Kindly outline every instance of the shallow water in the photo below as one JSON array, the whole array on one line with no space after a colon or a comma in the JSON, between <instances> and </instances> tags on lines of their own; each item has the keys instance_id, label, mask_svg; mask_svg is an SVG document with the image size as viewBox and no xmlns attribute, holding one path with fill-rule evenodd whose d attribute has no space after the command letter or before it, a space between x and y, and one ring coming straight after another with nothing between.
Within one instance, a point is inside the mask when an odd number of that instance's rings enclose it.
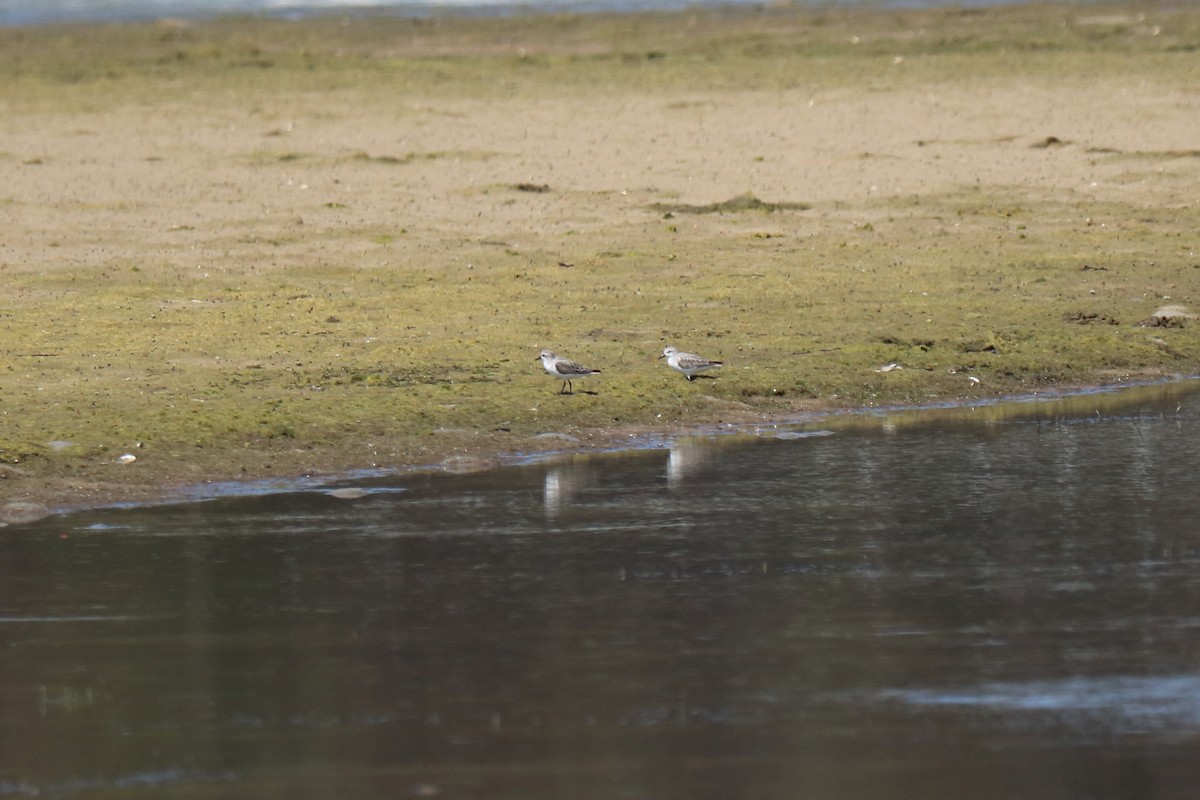
<instances>
[{"instance_id":1,"label":"shallow water","mask_svg":"<svg viewBox=\"0 0 1200 800\"><path fill-rule=\"evenodd\" d=\"M70 797L882 798L1193 798L1200 773L1200 505L1195 488L1200 456L1200 400L1195 384L1171 384L1125 393L969 409L865 414L740 435L682 438L662 448L621 455L577 456L470 476L404 475L262 497L73 515L5 529L0 545L0 795Z\"/></svg>"}]
</instances>

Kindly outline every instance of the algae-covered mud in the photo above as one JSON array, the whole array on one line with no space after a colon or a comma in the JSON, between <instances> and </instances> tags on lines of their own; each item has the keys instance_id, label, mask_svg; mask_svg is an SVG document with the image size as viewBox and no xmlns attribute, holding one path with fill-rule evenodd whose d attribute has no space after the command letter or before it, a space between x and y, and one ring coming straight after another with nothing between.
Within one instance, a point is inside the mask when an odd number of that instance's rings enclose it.
<instances>
[{"instance_id":1,"label":"algae-covered mud","mask_svg":"<svg viewBox=\"0 0 1200 800\"><path fill-rule=\"evenodd\" d=\"M1085 4L966 10L843 12L782 8L633 15L551 15L486 20L361 17L29 28L0 31L0 460L0 518L15 519L55 507L152 498L199 481L439 463L485 463L493 454L612 443L632 431L779 418L814 409L988 398L1013 393L1196 373L1200 351L1199 209L1200 11L1163 6ZM603 371L566 396L535 360L544 347ZM720 372L689 382L656 359L666 344L725 362Z\"/></svg>"}]
</instances>

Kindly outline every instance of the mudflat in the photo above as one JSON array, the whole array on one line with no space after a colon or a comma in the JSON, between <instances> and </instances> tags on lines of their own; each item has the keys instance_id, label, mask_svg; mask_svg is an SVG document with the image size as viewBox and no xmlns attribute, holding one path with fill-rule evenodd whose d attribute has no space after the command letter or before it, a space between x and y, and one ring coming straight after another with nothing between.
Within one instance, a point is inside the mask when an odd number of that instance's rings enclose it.
<instances>
[{"instance_id":1,"label":"mudflat","mask_svg":"<svg viewBox=\"0 0 1200 800\"><path fill-rule=\"evenodd\" d=\"M622 15L534 15L502 19L329 16L300 21L237 19L0 30L0 522L115 501L162 499L206 481L437 465L483 468L505 453L612 444L636 432L791 418L815 410L960 400L1197 373L1200 296L1200 149L1200 10L1177 6L1082 4L966 10L840 11L782 7ZM536 359L544 347L603 371L564 396ZM656 358L668 344L725 364L690 383Z\"/></svg>"}]
</instances>

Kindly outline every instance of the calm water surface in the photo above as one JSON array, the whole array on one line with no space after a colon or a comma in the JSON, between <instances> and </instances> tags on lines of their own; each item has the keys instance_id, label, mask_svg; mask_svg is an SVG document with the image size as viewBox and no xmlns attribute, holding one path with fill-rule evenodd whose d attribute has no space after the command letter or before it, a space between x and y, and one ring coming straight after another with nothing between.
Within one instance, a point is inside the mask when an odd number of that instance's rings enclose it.
<instances>
[{"instance_id":1,"label":"calm water surface","mask_svg":"<svg viewBox=\"0 0 1200 800\"><path fill-rule=\"evenodd\" d=\"M1194 383L1015 406L862 416L747 436L692 437L636 454L576 457L471 476L406 475L353 484L352 500L321 490L157 508L80 514L0 531L0 796L111 798L523 798L1193 798L1200 778L1200 406Z\"/></svg>"}]
</instances>

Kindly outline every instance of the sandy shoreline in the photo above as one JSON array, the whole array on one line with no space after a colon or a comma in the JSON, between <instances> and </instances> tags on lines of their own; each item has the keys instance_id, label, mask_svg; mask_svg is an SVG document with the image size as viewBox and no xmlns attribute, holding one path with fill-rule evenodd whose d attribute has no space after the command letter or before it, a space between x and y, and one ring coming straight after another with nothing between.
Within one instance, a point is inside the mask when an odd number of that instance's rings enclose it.
<instances>
[{"instance_id":1,"label":"sandy shoreline","mask_svg":"<svg viewBox=\"0 0 1200 800\"><path fill-rule=\"evenodd\" d=\"M89 485L78 483L65 485L43 480L25 484L23 498L0 505L0 527L93 510L178 505L232 497L288 494L307 491L350 492L341 496L352 499L358 496L353 487L357 482L402 481L410 475L468 474L590 455L629 453L662 448L676 438L775 435L784 430L836 430L848 425L876 427L933 423L950 415L970 419L978 425L1043 413L1048 420L1075 415L1090 416L1125 407L1143 398L1196 392L1198 376L1179 376L1164 380L1083 387L1063 387L1034 394L994 399L982 403L974 401L883 408L823 409L799 415L737 423L654 429L589 431L584 434L585 441L577 436L548 432L540 437L544 451L486 451L454 454L440 463L361 466L357 465L315 473L232 479L213 478L192 484L172 485L153 481ZM9 468L0 474L0 479L19 479L20 473Z\"/></svg>"},{"instance_id":2,"label":"sandy shoreline","mask_svg":"<svg viewBox=\"0 0 1200 800\"><path fill-rule=\"evenodd\" d=\"M1200 259L1192 237L1200 220L1195 122L1200 109L1200 13L1155 5L1085 5L870 13L779 9L440 21L227 21L0 31L0 272L7 292L0 304L0 518L15 522L53 509L155 500L208 481L266 479L477 460L548 449L548 431L600 448L632 433L778 420L813 411L977 401L1062 387L1123 383L1200 372ZM595 393L561 398L533 358L545 346L604 369ZM688 383L655 361L665 343L727 361L719 380Z\"/></svg>"}]
</instances>

